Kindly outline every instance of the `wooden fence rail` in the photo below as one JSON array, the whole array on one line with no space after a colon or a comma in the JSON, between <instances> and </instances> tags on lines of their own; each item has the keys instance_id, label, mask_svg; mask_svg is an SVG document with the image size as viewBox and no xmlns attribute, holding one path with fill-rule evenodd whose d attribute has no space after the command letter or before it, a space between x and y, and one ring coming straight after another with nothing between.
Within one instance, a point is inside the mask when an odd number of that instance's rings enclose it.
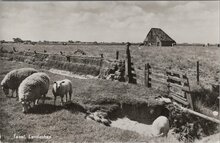
<instances>
[{"instance_id":1,"label":"wooden fence rail","mask_svg":"<svg viewBox=\"0 0 220 143\"><path fill-rule=\"evenodd\" d=\"M167 88L169 95L172 99L179 103L180 103L185 106L189 106L193 111L193 104L190 92L190 87L188 78L186 74L168 69L165 69L157 67L150 66L150 65L148 62L146 65L145 63L144 69L143 76L139 74L140 75L136 78L141 78L145 81L141 82L147 87L164 86Z\"/></svg>"}]
</instances>

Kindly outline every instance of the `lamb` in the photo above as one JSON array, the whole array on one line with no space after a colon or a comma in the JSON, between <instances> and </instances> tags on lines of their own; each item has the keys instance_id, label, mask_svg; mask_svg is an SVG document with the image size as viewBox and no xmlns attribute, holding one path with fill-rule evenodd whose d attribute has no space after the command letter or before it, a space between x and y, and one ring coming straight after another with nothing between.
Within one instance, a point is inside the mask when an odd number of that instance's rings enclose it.
<instances>
[{"instance_id":1,"label":"lamb","mask_svg":"<svg viewBox=\"0 0 220 143\"><path fill-rule=\"evenodd\" d=\"M169 121L167 117L163 116L160 116L156 119L155 119L152 125L152 130L153 128L152 133L152 135L155 136L159 137L163 136L162 137L166 136L166 138L169 131Z\"/></svg>"},{"instance_id":2,"label":"lamb","mask_svg":"<svg viewBox=\"0 0 220 143\"><path fill-rule=\"evenodd\" d=\"M50 79L47 74L42 72L38 72L31 75L21 82L21 83L18 89L19 102L21 102L23 107L23 112L26 113L31 106L30 105L32 101L35 106L35 103L38 103L39 99L43 96L44 97L43 102L44 103L45 98L47 93L48 93L50 83Z\"/></svg>"},{"instance_id":3,"label":"lamb","mask_svg":"<svg viewBox=\"0 0 220 143\"><path fill-rule=\"evenodd\" d=\"M59 96L61 97L61 105L63 105L63 98L65 94L66 96L66 103L67 101L67 94L69 94L69 99L71 102L72 90L72 84L70 80L66 79L62 80L54 82L52 90L52 92L54 96L54 106L56 102L56 97Z\"/></svg>"},{"instance_id":4,"label":"lamb","mask_svg":"<svg viewBox=\"0 0 220 143\"><path fill-rule=\"evenodd\" d=\"M18 88L20 84L23 80L29 76L34 73L35 73L39 72L35 69L33 68L20 68L22 69L17 69L13 70L6 74L6 75L2 81L1 80L1 85L4 92L7 97L9 93L9 89L11 89L12 90L11 95L13 98L13 94L15 90L16 92L16 97L18 97Z\"/></svg>"}]
</instances>

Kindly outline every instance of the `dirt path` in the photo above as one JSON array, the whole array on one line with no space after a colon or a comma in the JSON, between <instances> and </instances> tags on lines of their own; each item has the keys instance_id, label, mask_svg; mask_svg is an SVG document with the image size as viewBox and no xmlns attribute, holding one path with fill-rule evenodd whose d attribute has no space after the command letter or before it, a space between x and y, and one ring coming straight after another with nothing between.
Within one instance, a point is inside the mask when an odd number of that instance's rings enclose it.
<instances>
[{"instance_id":1,"label":"dirt path","mask_svg":"<svg viewBox=\"0 0 220 143\"><path fill-rule=\"evenodd\" d=\"M89 75L83 75L73 74L72 72L61 70L51 68L49 71L50 72L56 74L58 74L71 77L73 78L84 79L92 79L93 77L93 79L97 78L97 77Z\"/></svg>"}]
</instances>

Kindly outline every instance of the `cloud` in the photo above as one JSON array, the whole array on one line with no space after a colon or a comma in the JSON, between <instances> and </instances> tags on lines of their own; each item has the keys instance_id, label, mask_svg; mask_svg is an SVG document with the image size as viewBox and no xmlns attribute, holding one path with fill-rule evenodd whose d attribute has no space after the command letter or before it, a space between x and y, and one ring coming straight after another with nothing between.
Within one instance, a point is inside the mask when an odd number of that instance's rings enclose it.
<instances>
[{"instance_id":1,"label":"cloud","mask_svg":"<svg viewBox=\"0 0 220 143\"><path fill-rule=\"evenodd\" d=\"M215 43L219 42L219 8L218 6L219 2L179 1L158 1L154 2L148 1L127 1L123 2L111 1L94 1L90 2L86 1L58 2L0 2L0 19L1 23L0 28L0 39L10 40L14 37L21 37L22 39L41 40L70 40L93 41L125 41L139 42L143 41L148 31L153 27L160 27L178 42L194 42Z\"/></svg>"}]
</instances>

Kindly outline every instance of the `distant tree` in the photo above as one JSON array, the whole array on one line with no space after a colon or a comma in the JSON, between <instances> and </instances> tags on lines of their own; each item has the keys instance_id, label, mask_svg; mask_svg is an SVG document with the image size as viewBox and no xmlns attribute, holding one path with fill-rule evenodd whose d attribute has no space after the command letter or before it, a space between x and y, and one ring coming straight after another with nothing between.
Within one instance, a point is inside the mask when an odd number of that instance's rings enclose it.
<instances>
[{"instance_id":1,"label":"distant tree","mask_svg":"<svg viewBox=\"0 0 220 143\"><path fill-rule=\"evenodd\" d=\"M13 41L16 43L23 43L24 41L20 38L13 38Z\"/></svg>"},{"instance_id":2,"label":"distant tree","mask_svg":"<svg viewBox=\"0 0 220 143\"><path fill-rule=\"evenodd\" d=\"M67 41L70 43L75 43L71 40Z\"/></svg>"},{"instance_id":3,"label":"distant tree","mask_svg":"<svg viewBox=\"0 0 220 143\"><path fill-rule=\"evenodd\" d=\"M93 44L98 44L98 42L96 41L94 41Z\"/></svg>"},{"instance_id":4,"label":"distant tree","mask_svg":"<svg viewBox=\"0 0 220 143\"><path fill-rule=\"evenodd\" d=\"M0 43L5 43L5 40L1 40Z\"/></svg>"}]
</instances>

